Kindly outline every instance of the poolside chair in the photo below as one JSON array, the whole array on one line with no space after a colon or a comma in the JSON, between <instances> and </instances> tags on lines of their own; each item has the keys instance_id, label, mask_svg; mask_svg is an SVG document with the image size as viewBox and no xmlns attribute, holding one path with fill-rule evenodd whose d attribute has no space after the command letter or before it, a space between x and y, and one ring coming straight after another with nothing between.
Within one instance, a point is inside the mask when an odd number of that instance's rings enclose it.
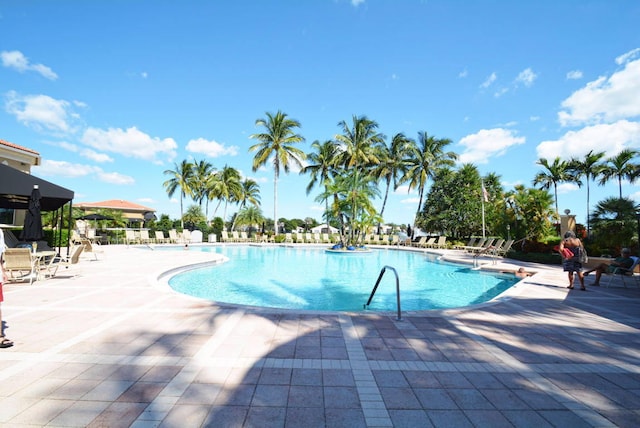
<instances>
[{"instance_id":1,"label":"poolside chair","mask_svg":"<svg viewBox=\"0 0 640 428\"><path fill-rule=\"evenodd\" d=\"M178 241L177 231L175 229L171 229L170 231L169 229L169 242L172 243L177 243Z\"/></svg>"},{"instance_id":2,"label":"poolside chair","mask_svg":"<svg viewBox=\"0 0 640 428\"><path fill-rule=\"evenodd\" d=\"M84 245L74 245L70 250L69 255L65 257L61 256L56 257L51 264L49 268L49 276L53 277L57 274L59 267L64 267L67 269L71 267L76 264L78 264L80 260L80 256L84 249ZM77 276L77 272L72 276Z\"/></svg>"},{"instance_id":3,"label":"poolside chair","mask_svg":"<svg viewBox=\"0 0 640 428\"><path fill-rule=\"evenodd\" d=\"M391 236L391 240L390 245L396 245L396 246L400 245L400 241L398 236L399 235L395 234Z\"/></svg>"},{"instance_id":4,"label":"poolside chair","mask_svg":"<svg viewBox=\"0 0 640 428\"><path fill-rule=\"evenodd\" d=\"M505 240L501 247L496 249L495 254L499 256L504 256L510 251L514 241L513 239Z\"/></svg>"},{"instance_id":5,"label":"poolside chair","mask_svg":"<svg viewBox=\"0 0 640 428\"><path fill-rule=\"evenodd\" d=\"M183 243L191 243L191 233L189 229L183 229L183 230L181 234L181 239Z\"/></svg>"},{"instance_id":6,"label":"poolside chair","mask_svg":"<svg viewBox=\"0 0 640 428\"><path fill-rule=\"evenodd\" d=\"M149 234L148 230L144 229L140 230L140 242L143 244L150 244L152 241L149 235Z\"/></svg>"},{"instance_id":7,"label":"poolside chair","mask_svg":"<svg viewBox=\"0 0 640 428\"><path fill-rule=\"evenodd\" d=\"M321 242L320 234L318 233L314 233L313 235L313 239L314 243L318 244L319 243Z\"/></svg>"},{"instance_id":8,"label":"poolside chair","mask_svg":"<svg viewBox=\"0 0 640 428\"><path fill-rule=\"evenodd\" d=\"M476 238L474 237L472 237L467 243L466 245L456 245L455 244L454 249L464 249L475 246Z\"/></svg>"},{"instance_id":9,"label":"poolside chair","mask_svg":"<svg viewBox=\"0 0 640 428\"><path fill-rule=\"evenodd\" d=\"M133 230L125 230L125 242L127 245L132 244L136 244L140 242L139 238ZM80 242L82 241L77 241Z\"/></svg>"},{"instance_id":10,"label":"poolside chair","mask_svg":"<svg viewBox=\"0 0 640 428\"><path fill-rule=\"evenodd\" d=\"M285 237L284 242L287 243L293 243L292 233L285 233Z\"/></svg>"},{"instance_id":11,"label":"poolside chair","mask_svg":"<svg viewBox=\"0 0 640 428\"><path fill-rule=\"evenodd\" d=\"M432 248L435 243L437 238L435 237L430 237L424 242L420 245L418 245L419 247L426 248Z\"/></svg>"},{"instance_id":12,"label":"poolside chair","mask_svg":"<svg viewBox=\"0 0 640 428\"><path fill-rule=\"evenodd\" d=\"M640 262L640 257L632 256L631 257L634 261L633 265L627 269L621 267L617 267L610 273L604 270L603 274L611 276L607 282L606 282L605 286L609 287L614 278L617 275L622 278L623 285L626 289L626 277L630 277L635 278L637 287L640 287L640 274L636 274L635 271L636 268Z\"/></svg>"},{"instance_id":13,"label":"poolside chair","mask_svg":"<svg viewBox=\"0 0 640 428\"><path fill-rule=\"evenodd\" d=\"M231 238L229 236L227 231L221 231L221 239L223 243L226 242L230 242L231 240Z\"/></svg>"},{"instance_id":14,"label":"poolside chair","mask_svg":"<svg viewBox=\"0 0 640 428\"><path fill-rule=\"evenodd\" d=\"M99 249L98 250L98 245L93 243L88 239L86 238L82 238L78 244L82 246L83 246L83 252L86 253L92 253L96 261L98 258L97 253L103 253L103 251Z\"/></svg>"},{"instance_id":15,"label":"poolside chair","mask_svg":"<svg viewBox=\"0 0 640 428\"><path fill-rule=\"evenodd\" d=\"M384 245L389 245L390 241L389 235L385 234L381 234L383 235L380 235L379 244Z\"/></svg>"},{"instance_id":16,"label":"poolside chair","mask_svg":"<svg viewBox=\"0 0 640 428\"><path fill-rule=\"evenodd\" d=\"M427 242L427 237L425 236L421 236L417 242L413 242L412 241L411 246L416 247L424 247Z\"/></svg>"},{"instance_id":17,"label":"poolside chair","mask_svg":"<svg viewBox=\"0 0 640 428\"><path fill-rule=\"evenodd\" d=\"M465 248L466 251L472 253L477 253L483 251L490 245L494 242L495 239L493 239L481 238L474 246L468 247Z\"/></svg>"},{"instance_id":18,"label":"poolside chair","mask_svg":"<svg viewBox=\"0 0 640 428\"><path fill-rule=\"evenodd\" d=\"M231 231L231 238L232 242L240 242L240 238L239 233L238 231Z\"/></svg>"},{"instance_id":19,"label":"poolside chair","mask_svg":"<svg viewBox=\"0 0 640 428\"><path fill-rule=\"evenodd\" d=\"M160 244L165 243L167 242L167 238L164 236L164 232L159 230L156 230L155 233L155 242Z\"/></svg>"},{"instance_id":20,"label":"poolside chair","mask_svg":"<svg viewBox=\"0 0 640 428\"><path fill-rule=\"evenodd\" d=\"M435 242L430 246L433 248L437 248L442 249L446 247L446 236L439 236Z\"/></svg>"},{"instance_id":21,"label":"poolside chair","mask_svg":"<svg viewBox=\"0 0 640 428\"><path fill-rule=\"evenodd\" d=\"M242 242L249 242L249 238L246 231L241 231L240 234L239 241Z\"/></svg>"},{"instance_id":22,"label":"poolside chair","mask_svg":"<svg viewBox=\"0 0 640 428\"><path fill-rule=\"evenodd\" d=\"M322 233L321 240L322 243L331 243L331 241L330 237L328 233Z\"/></svg>"},{"instance_id":23,"label":"poolside chair","mask_svg":"<svg viewBox=\"0 0 640 428\"><path fill-rule=\"evenodd\" d=\"M29 248L6 248L4 255L4 269L8 277L8 281L29 280L29 284L32 284L37 275L35 260L32 256L32 250Z\"/></svg>"}]
</instances>

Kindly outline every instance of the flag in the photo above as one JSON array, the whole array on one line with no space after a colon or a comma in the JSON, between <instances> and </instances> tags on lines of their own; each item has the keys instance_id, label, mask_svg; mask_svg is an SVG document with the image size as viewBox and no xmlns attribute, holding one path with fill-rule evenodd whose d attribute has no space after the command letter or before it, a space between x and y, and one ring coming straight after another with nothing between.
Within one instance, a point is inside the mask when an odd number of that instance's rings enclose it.
<instances>
[{"instance_id":1,"label":"flag","mask_svg":"<svg viewBox=\"0 0 640 428\"><path fill-rule=\"evenodd\" d=\"M484 202L489 202L489 196L487 191L484 185L484 183L482 183L482 191Z\"/></svg>"}]
</instances>

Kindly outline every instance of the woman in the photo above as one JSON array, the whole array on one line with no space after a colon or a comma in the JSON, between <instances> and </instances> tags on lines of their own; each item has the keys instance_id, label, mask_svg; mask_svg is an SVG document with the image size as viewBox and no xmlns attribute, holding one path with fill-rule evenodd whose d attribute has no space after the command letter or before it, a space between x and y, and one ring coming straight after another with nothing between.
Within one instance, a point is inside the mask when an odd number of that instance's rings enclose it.
<instances>
[{"instance_id":1,"label":"woman","mask_svg":"<svg viewBox=\"0 0 640 428\"><path fill-rule=\"evenodd\" d=\"M564 237L559 246L559 251L563 258L563 270L568 273L569 284L568 289L573 289L574 278L574 274L576 272L581 285L580 290L585 291L586 289L584 283L584 276L582 270L581 255L584 250L581 242L571 230L565 233ZM569 252L564 252L565 248L569 250Z\"/></svg>"}]
</instances>

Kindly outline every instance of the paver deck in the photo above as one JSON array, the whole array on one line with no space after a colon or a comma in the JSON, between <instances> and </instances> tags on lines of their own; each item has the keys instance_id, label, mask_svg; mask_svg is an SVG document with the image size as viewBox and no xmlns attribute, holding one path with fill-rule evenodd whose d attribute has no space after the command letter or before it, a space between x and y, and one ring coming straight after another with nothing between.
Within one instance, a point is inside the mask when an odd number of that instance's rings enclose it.
<instances>
[{"instance_id":1,"label":"paver deck","mask_svg":"<svg viewBox=\"0 0 640 428\"><path fill-rule=\"evenodd\" d=\"M588 286L588 292L566 290L566 276L559 267L533 267L538 273L515 286L503 299L470 308L406 313L399 322L395 313L328 313L267 310L216 304L177 294L156 282L160 273L181 265L211 260L213 254L193 251L154 251L123 246L104 246L96 261L91 258L49 280L5 285L4 319L14 347L0 350L0 425L11 427L400 427L636 427L640 425L640 290L633 285L628 290L616 283L610 288ZM514 269L502 261L494 269ZM468 257L452 250L450 257Z\"/></svg>"}]
</instances>

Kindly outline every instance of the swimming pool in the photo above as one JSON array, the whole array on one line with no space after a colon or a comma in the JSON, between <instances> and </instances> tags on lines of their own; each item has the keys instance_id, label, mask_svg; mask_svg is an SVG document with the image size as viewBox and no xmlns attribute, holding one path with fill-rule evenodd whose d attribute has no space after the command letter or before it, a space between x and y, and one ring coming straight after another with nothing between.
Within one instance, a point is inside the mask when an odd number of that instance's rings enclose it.
<instances>
[{"instance_id":1,"label":"swimming pool","mask_svg":"<svg viewBox=\"0 0 640 428\"><path fill-rule=\"evenodd\" d=\"M365 254L330 254L319 248L296 248L276 246L260 247L253 246L195 247L190 250L208 251L220 253L230 258L229 262L187 271L173 276L168 283L175 291L192 296L217 302L276 308L331 311L362 311L382 268L389 265L395 268L399 276L402 311L461 307L489 301L519 281L512 275L490 273L451 263L439 261L435 255L387 249L375 250ZM395 277L389 269L384 276L368 309L379 311L396 311Z\"/></svg>"}]
</instances>

